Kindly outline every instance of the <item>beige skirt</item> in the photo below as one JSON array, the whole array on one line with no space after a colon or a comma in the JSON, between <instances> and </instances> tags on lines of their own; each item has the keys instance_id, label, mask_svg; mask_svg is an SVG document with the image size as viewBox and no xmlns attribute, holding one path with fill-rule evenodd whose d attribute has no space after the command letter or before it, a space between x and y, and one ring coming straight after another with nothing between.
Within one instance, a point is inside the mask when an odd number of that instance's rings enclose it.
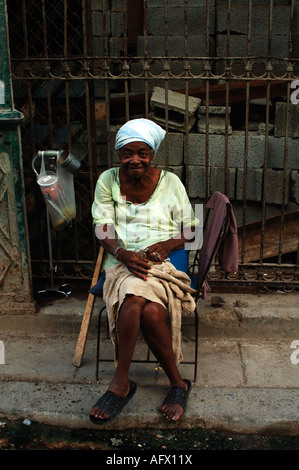
<instances>
[{"instance_id":1,"label":"beige skirt","mask_svg":"<svg viewBox=\"0 0 299 470\"><path fill-rule=\"evenodd\" d=\"M135 276L121 263L107 269L106 274L106 280L104 284L104 293L103 298L106 304L108 318L111 338L115 348L115 359L117 364L117 327L118 313L123 302L126 296L130 294L142 297L150 301L159 303L168 311L170 322L170 328L172 339L172 344L177 364L182 360L181 341L181 322L182 310L187 315L192 313L196 307L194 299L195 290L190 287L190 278L184 273L175 269L175 268L168 260L159 265L153 265L150 270L146 281Z\"/></svg>"}]
</instances>

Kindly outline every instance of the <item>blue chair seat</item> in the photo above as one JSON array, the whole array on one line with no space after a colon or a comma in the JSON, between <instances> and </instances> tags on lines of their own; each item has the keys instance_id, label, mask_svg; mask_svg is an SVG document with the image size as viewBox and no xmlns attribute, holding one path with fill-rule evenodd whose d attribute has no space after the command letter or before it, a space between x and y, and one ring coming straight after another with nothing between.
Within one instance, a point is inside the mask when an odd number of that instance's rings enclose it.
<instances>
[{"instance_id":1,"label":"blue chair seat","mask_svg":"<svg viewBox=\"0 0 299 470\"><path fill-rule=\"evenodd\" d=\"M105 281L106 275L104 272L99 278L98 282L91 288L88 292L96 296L98 296L102 297L103 295L103 286Z\"/></svg>"}]
</instances>

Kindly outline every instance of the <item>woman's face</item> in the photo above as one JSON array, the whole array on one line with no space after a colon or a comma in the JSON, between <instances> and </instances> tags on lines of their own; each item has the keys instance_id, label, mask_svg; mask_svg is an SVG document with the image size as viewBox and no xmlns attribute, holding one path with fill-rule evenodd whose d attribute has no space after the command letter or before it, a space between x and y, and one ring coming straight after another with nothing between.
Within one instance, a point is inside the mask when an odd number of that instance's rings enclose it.
<instances>
[{"instance_id":1,"label":"woman's face","mask_svg":"<svg viewBox=\"0 0 299 470\"><path fill-rule=\"evenodd\" d=\"M142 142L133 142L128 144L121 148L118 152L122 168L124 168L128 175L136 179L140 179L147 171L149 169L154 156L154 151L146 143Z\"/></svg>"}]
</instances>

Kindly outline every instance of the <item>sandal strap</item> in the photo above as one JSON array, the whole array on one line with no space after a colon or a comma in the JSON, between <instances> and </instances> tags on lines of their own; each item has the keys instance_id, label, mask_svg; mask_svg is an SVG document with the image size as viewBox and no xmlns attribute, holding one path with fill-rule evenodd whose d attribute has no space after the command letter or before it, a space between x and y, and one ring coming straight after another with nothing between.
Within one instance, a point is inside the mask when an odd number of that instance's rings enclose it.
<instances>
[{"instance_id":1,"label":"sandal strap","mask_svg":"<svg viewBox=\"0 0 299 470\"><path fill-rule=\"evenodd\" d=\"M167 403L175 403L181 405L179 406L183 406L185 403L187 392L181 387L177 386L173 386L171 390L166 397L163 403L163 405Z\"/></svg>"},{"instance_id":2,"label":"sandal strap","mask_svg":"<svg viewBox=\"0 0 299 470\"><path fill-rule=\"evenodd\" d=\"M134 381L129 380L130 388L128 395L124 397L119 396L115 395L112 391L108 390L101 396L94 406L100 408L108 414L110 419L116 416L122 409L128 403L135 393L137 387Z\"/></svg>"},{"instance_id":3,"label":"sandal strap","mask_svg":"<svg viewBox=\"0 0 299 470\"><path fill-rule=\"evenodd\" d=\"M163 402L162 406L168 403L175 403L179 405L184 408L190 391L191 386L190 382L184 381L186 382L188 386L188 391L183 388L179 386L173 386Z\"/></svg>"},{"instance_id":4,"label":"sandal strap","mask_svg":"<svg viewBox=\"0 0 299 470\"><path fill-rule=\"evenodd\" d=\"M127 402L128 401L126 397L120 397L116 395L112 392L108 390L102 396L97 402L94 406L97 406L107 413L108 414L110 418L114 417L124 406Z\"/></svg>"}]
</instances>

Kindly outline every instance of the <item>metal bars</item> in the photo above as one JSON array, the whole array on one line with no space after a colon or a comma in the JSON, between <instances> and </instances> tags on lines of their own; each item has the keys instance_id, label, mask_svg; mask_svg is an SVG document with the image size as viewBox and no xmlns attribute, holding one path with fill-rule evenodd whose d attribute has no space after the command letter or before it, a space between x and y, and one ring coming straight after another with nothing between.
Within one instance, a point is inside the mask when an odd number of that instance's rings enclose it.
<instances>
[{"instance_id":1,"label":"metal bars","mask_svg":"<svg viewBox=\"0 0 299 470\"><path fill-rule=\"evenodd\" d=\"M240 274L229 278L216 270L215 282L247 285L262 284L269 278L276 285L284 284L291 279L294 287L298 281L298 170L295 148L298 136L292 123L298 114L291 100L291 87L299 78L299 32L293 29L298 22L299 12L294 0L283 2L252 0L239 4L234 0L183 0L104 1L78 0L56 0L52 9L48 0L17 2L13 0L9 4L10 42L16 107L29 110L22 131L28 200L33 192L28 163L36 151L49 146L57 148L65 144L83 161L76 189L78 216L70 234L58 234L55 247L57 264L61 277L83 279L89 276L96 252L90 210L97 173L117 163L113 148L114 131L126 120L140 116L155 118L151 100L155 86L164 88L164 127L168 134L158 165L176 172L183 179L193 204L204 203L215 189L225 192L233 202L240 230ZM41 205L34 194L33 208L28 210L31 231L34 266L46 266L46 250L41 242L43 230L39 217ZM205 130L199 130L197 123L190 129L190 97L200 98L205 118ZM184 108L173 108L170 99L172 91L185 95ZM173 124L173 115L184 120L184 128L178 131ZM104 115L96 118L96 103L103 105ZM278 232L272 232L273 217L277 222ZM37 277L46 272L42 269L35 272ZM295 229L291 237L288 223ZM65 243L69 238L75 241L70 244Z\"/></svg>"}]
</instances>

